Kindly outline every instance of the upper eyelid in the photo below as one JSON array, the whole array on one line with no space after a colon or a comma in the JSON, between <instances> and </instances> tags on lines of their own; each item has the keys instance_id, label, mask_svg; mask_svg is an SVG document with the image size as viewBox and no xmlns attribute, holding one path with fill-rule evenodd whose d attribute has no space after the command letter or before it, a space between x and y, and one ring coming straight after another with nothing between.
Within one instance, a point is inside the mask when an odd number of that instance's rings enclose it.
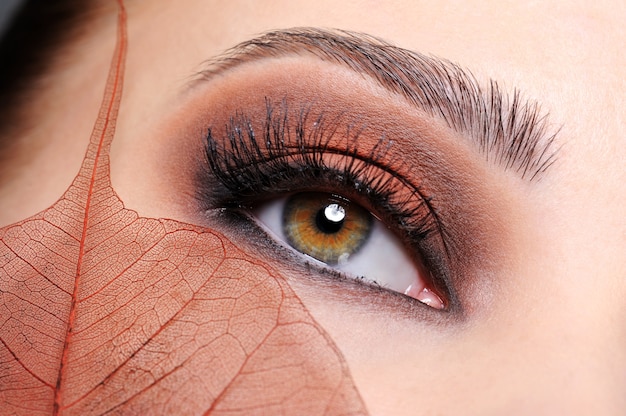
<instances>
[{"instance_id":1,"label":"upper eyelid","mask_svg":"<svg viewBox=\"0 0 626 416\"><path fill-rule=\"evenodd\" d=\"M488 161L507 170L518 173L521 178L532 181L540 178L555 161L556 153L553 143L557 134L550 131L547 115L543 114L537 102L524 100L518 89L509 95L493 80L484 88L471 73L448 61L423 55L391 45L370 35L336 30L332 31L313 28L297 28L267 33L257 38L241 43L220 56L209 61L206 68L197 75L196 82L210 80L216 75L248 62L271 58L298 55L308 55L346 67L358 73L369 77L388 90L403 97L410 103L430 116L440 119L449 127L471 140Z\"/></svg>"},{"instance_id":2,"label":"upper eyelid","mask_svg":"<svg viewBox=\"0 0 626 416\"><path fill-rule=\"evenodd\" d=\"M295 142L292 144L294 151L286 151L285 144L282 139L266 137L261 142L265 151L272 148L271 152L283 158L313 154L333 154L346 156L354 163L359 161L369 168L375 168L391 176L406 188L411 190L412 195L423 204L433 221L433 225L438 231L440 235L444 235L444 228L438 215L431 203L429 197L424 194L422 189L407 176L402 174L395 170L388 167L387 163L381 162L389 149L385 149L386 140L382 137L370 151L367 163L360 153L357 145L361 130L355 128L354 135L349 139L347 149L336 149L328 146L327 138L316 144L319 148L305 139L296 137ZM239 157L227 158L231 163L239 158L246 160L251 155L255 155L245 162L246 167L258 166L259 159L270 156L254 146L246 149L248 141L231 139L231 146L238 149L236 152ZM321 115L315 118L313 130L320 129L319 133L311 134L315 137L323 137L328 127L324 121L324 117ZM336 132L342 121L341 117L331 121L329 131ZM302 129L308 116L308 111L296 111L303 119L298 122L298 126ZM256 136L249 121L241 120L249 129L247 133L250 139ZM208 160L219 159L220 152L215 147L211 154L207 154ZM268 114L273 114L275 111L266 97L265 101ZM283 100L281 107L285 115L289 113L287 105ZM444 240L445 256L450 257L449 250ZM234 171L236 166L225 166L224 169L228 171ZM310 161L314 164L321 161L316 161L314 156ZM240 184L234 188L242 189L245 185ZM208 138L212 140L210 129ZM279 115L278 120L282 119L283 115ZM265 122L272 124L271 119ZM365 176L369 176L365 172L361 172Z\"/></svg>"}]
</instances>

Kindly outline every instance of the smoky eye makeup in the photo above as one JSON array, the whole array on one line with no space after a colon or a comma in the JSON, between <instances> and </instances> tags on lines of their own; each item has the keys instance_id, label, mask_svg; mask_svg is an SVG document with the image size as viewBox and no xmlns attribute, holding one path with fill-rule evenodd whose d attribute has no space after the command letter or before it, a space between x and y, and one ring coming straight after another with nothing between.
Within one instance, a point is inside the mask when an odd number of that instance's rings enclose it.
<instances>
[{"instance_id":1,"label":"smoky eye makeup","mask_svg":"<svg viewBox=\"0 0 626 416\"><path fill-rule=\"evenodd\" d=\"M424 312L463 315L484 269L494 267L506 237L492 211L498 204L495 195L502 190L489 188L489 172L446 128L400 101L371 88L365 79L338 79L343 74L331 65L322 69L293 62L292 76L278 76L272 63L262 69L244 68L208 84L195 103L193 128L187 128L185 135L192 134L199 145L195 146L193 196L200 221L225 233L249 250L261 252L276 267L301 275L320 296L342 301L351 297L372 298L371 304L393 304L404 310L415 308Z\"/></svg>"},{"instance_id":2,"label":"smoky eye makeup","mask_svg":"<svg viewBox=\"0 0 626 416\"><path fill-rule=\"evenodd\" d=\"M438 257L425 248L439 246L440 253L444 250L437 215L429 197L416 181L406 175L407 169L400 160L389 159L387 154L390 144L383 136L370 148L358 140L365 127L348 123L342 114L328 121L323 112L311 118L310 109L305 107L290 110L286 100L274 103L265 97L266 119L257 125L240 110L230 119L224 130L225 137L216 137L210 127L207 133L205 153L209 170L206 175L216 177L218 185L201 199L213 199L220 206L249 213L267 227L269 222L262 219L275 217L272 234L307 258L342 272L359 271L352 278L397 291L443 310L447 293L445 263L435 261ZM386 260L373 254L383 251L388 253L390 263L385 268L380 264ZM288 196L282 206L268 203L282 196ZM265 215L257 215L266 204ZM394 244L395 235L403 244Z\"/></svg>"}]
</instances>

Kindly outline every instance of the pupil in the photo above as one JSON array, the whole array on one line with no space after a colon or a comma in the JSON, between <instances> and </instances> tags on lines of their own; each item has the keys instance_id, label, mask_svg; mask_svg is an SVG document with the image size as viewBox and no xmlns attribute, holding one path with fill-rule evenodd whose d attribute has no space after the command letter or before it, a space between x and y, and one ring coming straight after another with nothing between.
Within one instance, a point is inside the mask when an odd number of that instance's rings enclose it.
<instances>
[{"instance_id":1,"label":"pupil","mask_svg":"<svg viewBox=\"0 0 626 416\"><path fill-rule=\"evenodd\" d=\"M334 203L328 205L317 212L315 219L316 225L320 231L326 234L334 234L342 229L346 215L345 209L338 204Z\"/></svg>"}]
</instances>

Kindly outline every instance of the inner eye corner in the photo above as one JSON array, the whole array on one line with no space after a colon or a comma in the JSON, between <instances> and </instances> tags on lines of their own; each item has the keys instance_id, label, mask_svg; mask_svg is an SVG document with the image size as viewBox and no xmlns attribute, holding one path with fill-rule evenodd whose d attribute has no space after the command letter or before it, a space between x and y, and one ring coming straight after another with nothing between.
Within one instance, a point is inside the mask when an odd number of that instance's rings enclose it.
<instances>
[{"instance_id":1,"label":"inner eye corner","mask_svg":"<svg viewBox=\"0 0 626 416\"><path fill-rule=\"evenodd\" d=\"M314 268L318 270L322 273L327 274L333 278L347 282L355 286L367 287L370 290L374 290L378 294L384 293L393 297L401 301L405 305L409 305L409 307L415 307L426 308L438 314L450 314L458 309L446 300L442 302L442 307L437 307L415 298L399 292L377 282L369 279L364 276L350 276L336 269L331 268L326 265L307 261L306 263L308 268ZM448 299L446 297L440 298L441 299Z\"/></svg>"}]
</instances>

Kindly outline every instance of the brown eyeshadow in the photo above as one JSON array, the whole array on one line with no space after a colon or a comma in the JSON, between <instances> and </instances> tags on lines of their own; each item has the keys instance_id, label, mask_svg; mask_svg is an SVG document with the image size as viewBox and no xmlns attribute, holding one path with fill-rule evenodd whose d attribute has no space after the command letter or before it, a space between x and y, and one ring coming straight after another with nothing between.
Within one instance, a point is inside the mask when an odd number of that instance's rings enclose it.
<instances>
[{"instance_id":1,"label":"brown eyeshadow","mask_svg":"<svg viewBox=\"0 0 626 416\"><path fill-rule=\"evenodd\" d=\"M285 58L243 65L196 87L189 95L187 103L167 129L172 134L185 137L187 165L205 164L202 154L202 142L209 127L218 138L231 117L242 112L259 128L266 115L267 100L286 103L291 108L306 107L310 109L309 121L314 121L321 112L327 120L336 118L360 130L358 146L365 153L376 146L383 136L393 142L384 158L390 169L418 184L432 205L444 234L445 248L450 259L451 289L460 302L452 306L461 313L468 314L480 309L497 283L492 277L496 270L505 270L510 242L506 220L511 198L502 197L507 191L494 168L487 165L467 139L410 105L400 97L392 95L366 78L338 66L305 58ZM331 141L340 147L345 141L345 129L338 129ZM180 153L180 140L168 140L174 148L164 150L170 155ZM197 221L207 221L200 214Z\"/></svg>"}]
</instances>

